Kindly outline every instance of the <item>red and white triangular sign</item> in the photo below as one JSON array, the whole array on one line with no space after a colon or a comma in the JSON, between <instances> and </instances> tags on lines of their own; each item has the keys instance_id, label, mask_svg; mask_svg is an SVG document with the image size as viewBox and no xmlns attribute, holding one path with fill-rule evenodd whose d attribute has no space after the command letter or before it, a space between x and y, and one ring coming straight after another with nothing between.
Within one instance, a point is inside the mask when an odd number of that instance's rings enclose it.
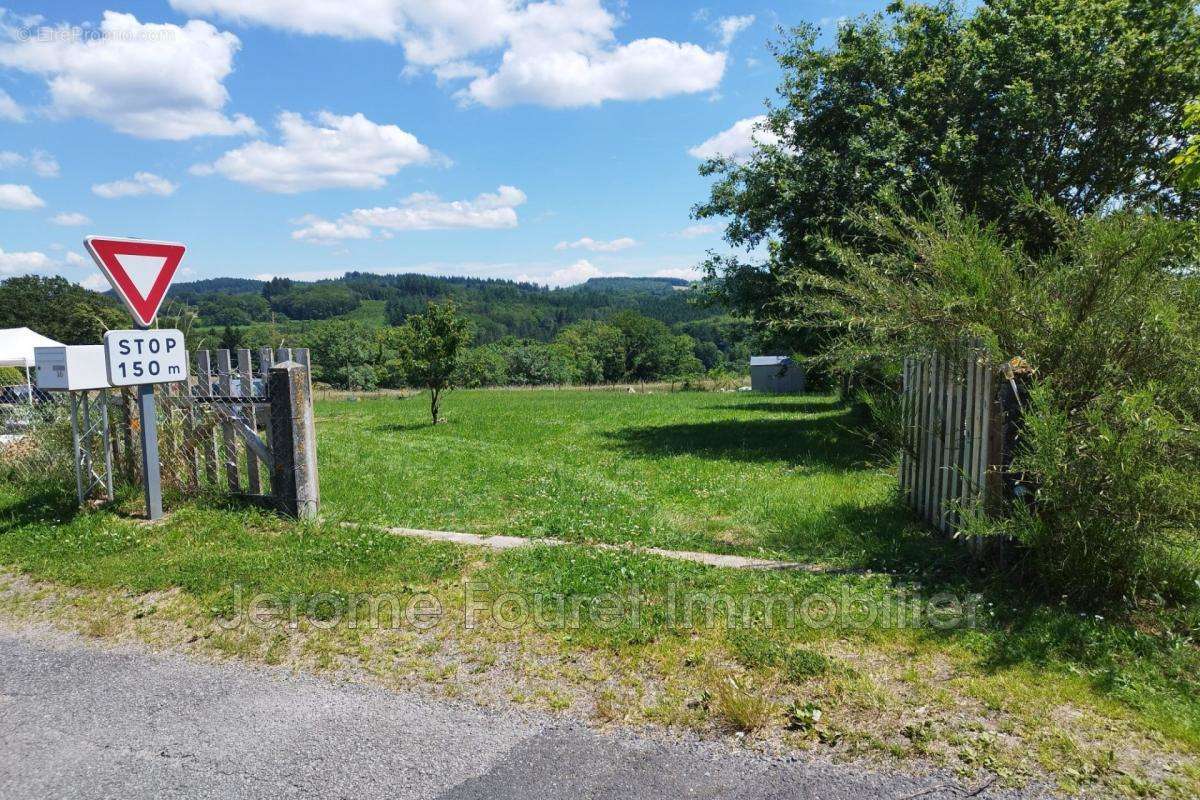
<instances>
[{"instance_id":1,"label":"red and white triangular sign","mask_svg":"<svg viewBox=\"0 0 1200 800\"><path fill-rule=\"evenodd\" d=\"M164 299L169 286L186 250L184 244L126 238L90 236L85 239L85 246L118 295L123 301L139 325L149 327L153 322Z\"/></svg>"}]
</instances>

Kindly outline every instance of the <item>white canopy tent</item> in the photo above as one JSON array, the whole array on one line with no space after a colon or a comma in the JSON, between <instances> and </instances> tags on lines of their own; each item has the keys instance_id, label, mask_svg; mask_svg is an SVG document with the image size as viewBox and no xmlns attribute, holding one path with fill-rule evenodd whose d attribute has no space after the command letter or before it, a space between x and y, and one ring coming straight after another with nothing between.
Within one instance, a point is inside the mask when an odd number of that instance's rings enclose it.
<instances>
[{"instance_id":1,"label":"white canopy tent","mask_svg":"<svg viewBox=\"0 0 1200 800\"><path fill-rule=\"evenodd\" d=\"M26 327L0 330L0 366L22 368L25 372L29 401L33 404L33 393L31 377L31 369L35 366L34 348L60 346L61 344Z\"/></svg>"}]
</instances>

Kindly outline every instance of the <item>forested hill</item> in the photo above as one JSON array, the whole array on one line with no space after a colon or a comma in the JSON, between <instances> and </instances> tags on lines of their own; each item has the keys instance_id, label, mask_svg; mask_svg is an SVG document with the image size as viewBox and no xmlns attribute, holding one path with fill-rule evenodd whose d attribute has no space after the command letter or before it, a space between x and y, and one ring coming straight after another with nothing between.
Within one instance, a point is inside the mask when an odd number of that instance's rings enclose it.
<instances>
[{"instance_id":1,"label":"forested hill","mask_svg":"<svg viewBox=\"0 0 1200 800\"><path fill-rule=\"evenodd\" d=\"M206 328L346 318L370 324L401 324L408 315L423 311L429 301L452 298L475 325L477 343L487 343L509 337L549 342L564 326L585 319L604 319L619 311L634 311L673 327L721 316L723 311L698 304L687 280L671 278L595 278L576 286L557 289L506 280L405 274L393 275L349 272L340 278L309 283L277 278L268 282L239 278L217 278L177 284L171 288L170 303L187 305L199 314L198 326Z\"/></svg>"},{"instance_id":2,"label":"forested hill","mask_svg":"<svg viewBox=\"0 0 1200 800\"><path fill-rule=\"evenodd\" d=\"M403 342L408 317L427 311L429 302L452 299L473 330L472 347L462 356L459 385L594 383L660 379L709 371L744 370L753 341L749 324L719 308L697 302L699 295L687 280L647 278L603 278L560 289L496 279L348 273L340 278L316 282L219 278L174 285L159 316L163 326L183 329L190 349L286 346L311 348L317 379L335 386L362 388L409 385ZM91 292L64 278L29 275L0 280L0 328L26 326L72 345L99 342L105 330L129 324L115 297Z\"/></svg>"}]
</instances>

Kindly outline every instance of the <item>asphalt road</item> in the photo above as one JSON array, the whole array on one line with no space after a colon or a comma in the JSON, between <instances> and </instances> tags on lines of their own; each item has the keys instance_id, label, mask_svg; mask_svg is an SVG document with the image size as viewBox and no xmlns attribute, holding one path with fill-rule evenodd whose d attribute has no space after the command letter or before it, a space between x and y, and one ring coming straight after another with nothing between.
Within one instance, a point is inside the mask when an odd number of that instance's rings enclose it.
<instances>
[{"instance_id":1,"label":"asphalt road","mask_svg":"<svg viewBox=\"0 0 1200 800\"><path fill-rule=\"evenodd\" d=\"M916 778L806 760L769 758L718 742L652 738L634 733L602 733L552 717L438 702L417 696L226 664L217 665L130 649L108 649L66 635L0 629L0 798L276 798L280 797L369 798L537 798L741 798L958 798L975 789L942 774ZM976 797L1018 797L988 788Z\"/></svg>"}]
</instances>

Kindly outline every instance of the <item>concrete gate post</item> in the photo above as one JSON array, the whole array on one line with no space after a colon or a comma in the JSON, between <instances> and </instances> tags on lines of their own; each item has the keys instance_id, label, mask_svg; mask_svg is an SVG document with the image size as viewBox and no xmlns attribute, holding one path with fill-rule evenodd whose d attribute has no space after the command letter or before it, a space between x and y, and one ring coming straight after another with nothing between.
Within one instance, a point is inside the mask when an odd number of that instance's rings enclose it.
<instances>
[{"instance_id":1,"label":"concrete gate post","mask_svg":"<svg viewBox=\"0 0 1200 800\"><path fill-rule=\"evenodd\" d=\"M319 487L316 448L315 424L308 370L302 365L292 361L285 361L271 368L269 378L270 408L270 442L274 463L271 475L272 494L281 513L300 519L315 518L319 512Z\"/></svg>"}]
</instances>

